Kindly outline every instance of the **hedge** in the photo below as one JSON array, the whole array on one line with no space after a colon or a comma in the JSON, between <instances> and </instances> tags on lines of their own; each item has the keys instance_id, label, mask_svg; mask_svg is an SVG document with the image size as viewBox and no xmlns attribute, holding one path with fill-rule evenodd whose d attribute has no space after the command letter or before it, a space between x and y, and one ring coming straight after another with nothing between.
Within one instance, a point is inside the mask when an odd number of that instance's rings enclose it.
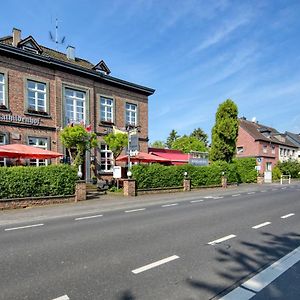
<instances>
[{"instance_id":1,"label":"hedge","mask_svg":"<svg viewBox=\"0 0 300 300\"><path fill-rule=\"evenodd\" d=\"M48 196L58 196L73 195L75 192L75 183L77 179L77 173L75 169L68 165L49 165L51 166L31 167L25 167L21 166L15 167L0 167L0 199L7 198L39 197Z\"/></svg>"},{"instance_id":2,"label":"hedge","mask_svg":"<svg viewBox=\"0 0 300 300\"><path fill-rule=\"evenodd\" d=\"M187 172L188 176L191 180L192 187L205 186L220 185L221 183L222 172L224 172L228 179L228 183L256 182L257 172L255 168L256 163L254 158L247 158L243 159L238 159L229 164L225 162L217 162L207 166L194 166L190 165L172 166L165 166L157 164L147 165L135 165L132 169L133 176L137 181L137 185L138 189L160 188L177 187L182 186L183 182L183 176L184 172Z\"/></svg>"}]
</instances>

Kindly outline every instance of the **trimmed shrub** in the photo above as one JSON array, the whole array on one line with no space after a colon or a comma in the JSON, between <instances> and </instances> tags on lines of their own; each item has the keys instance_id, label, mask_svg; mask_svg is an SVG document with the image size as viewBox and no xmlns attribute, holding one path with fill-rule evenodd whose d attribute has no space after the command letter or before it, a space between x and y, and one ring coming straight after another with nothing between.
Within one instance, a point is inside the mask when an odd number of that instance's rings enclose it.
<instances>
[{"instance_id":1,"label":"trimmed shrub","mask_svg":"<svg viewBox=\"0 0 300 300\"><path fill-rule=\"evenodd\" d=\"M290 160L291 161L281 162L280 164L280 161L277 165L283 175L291 175L292 178L300 178L300 163L296 161Z\"/></svg>"},{"instance_id":2,"label":"trimmed shrub","mask_svg":"<svg viewBox=\"0 0 300 300\"><path fill-rule=\"evenodd\" d=\"M241 158L233 160L233 164L235 164L237 169L237 173L238 173L240 178L239 178L241 183L249 183L256 182L257 175L257 171L255 169L256 163L256 159L254 158Z\"/></svg>"},{"instance_id":3,"label":"trimmed shrub","mask_svg":"<svg viewBox=\"0 0 300 300\"><path fill-rule=\"evenodd\" d=\"M51 166L31 167L24 167L20 166L16 167L0 167L0 199L7 198L37 197L50 196L62 196L75 194L75 183L78 179L76 169L68 165L49 165Z\"/></svg>"},{"instance_id":4,"label":"trimmed shrub","mask_svg":"<svg viewBox=\"0 0 300 300\"><path fill-rule=\"evenodd\" d=\"M278 180L280 179L282 174L278 166L275 166L272 171L272 179L274 180Z\"/></svg>"}]
</instances>

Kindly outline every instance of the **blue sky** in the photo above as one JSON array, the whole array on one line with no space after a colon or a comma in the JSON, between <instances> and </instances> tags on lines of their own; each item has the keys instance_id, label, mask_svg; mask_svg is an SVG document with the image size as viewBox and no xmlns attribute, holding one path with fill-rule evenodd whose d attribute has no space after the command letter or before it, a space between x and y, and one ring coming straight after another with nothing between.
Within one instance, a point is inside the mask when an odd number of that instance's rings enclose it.
<instances>
[{"instance_id":1,"label":"blue sky","mask_svg":"<svg viewBox=\"0 0 300 300\"><path fill-rule=\"evenodd\" d=\"M49 37L49 30L54 31L56 16L59 20L60 32L61 36L66 36L66 45L70 44L76 47L76 56L88 59L95 64L103 58L114 76L156 89L155 94L149 98L149 140L165 140L171 130L175 129L181 134L188 134L195 128L200 127L210 136L218 105L229 97L238 105L240 116L255 117L259 122L276 128L280 131L300 132L300 1L278 0L260 1L154 0L67 1L9 1L1 3L0 22L0 36L10 35L13 27L22 28L22 38L31 35L42 45L55 48ZM65 45L58 50L64 51Z\"/></svg>"}]
</instances>

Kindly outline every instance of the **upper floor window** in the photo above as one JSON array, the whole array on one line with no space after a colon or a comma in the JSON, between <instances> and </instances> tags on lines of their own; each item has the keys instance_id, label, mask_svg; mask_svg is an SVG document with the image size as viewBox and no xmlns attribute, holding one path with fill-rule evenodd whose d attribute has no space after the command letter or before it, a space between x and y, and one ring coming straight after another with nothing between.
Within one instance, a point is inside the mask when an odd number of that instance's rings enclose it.
<instances>
[{"instance_id":1,"label":"upper floor window","mask_svg":"<svg viewBox=\"0 0 300 300\"><path fill-rule=\"evenodd\" d=\"M1 134L0 132L0 145L4 145L7 144L7 139L5 134ZM6 166L6 158L0 158L0 166Z\"/></svg>"},{"instance_id":2,"label":"upper floor window","mask_svg":"<svg viewBox=\"0 0 300 300\"><path fill-rule=\"evenodd\" d=\"M271 149L273 155L274 153L275 155L275 147L276 146L272 145L272 151Z\"/></svg>"},{"instance_id":3,"label":"upper floor window","mask_svg":"<svg viewBox=\"0 0 300 300\"><path fill-rule=\"evenodd\" d=\"M65 115L67 123L81 123L81 122L85 123L85 110L86 94L85 92L72 89L68 88L65 88Z\"/></svg>"},{"instance_id":4,"label":"upper floor window","mask_svg":"<svg viewBox=\"0 0 300 300\"><path fill-rule=\"evenodd\" d=\"M1 107L1 106L5 106L6 105L5 92L5 75L2 73L0 73L0 109Z\"/></svg>"},{"instance_id":5,"label":"upper floor window","mask_svg":"<svg viewBox=\"0 0 300 300\"><path fill-rule=\"evenodd\" d=\"M100 152L101 158L101 172L112 172L113 170L113 154L111 150L109 150L108 146L105 144L101 144Z\"/></svg>"},{"instance_id":6,"label":"upper floor window","mask_svg":"<svg viewBox=\"0 0 300 300\"><path fill-rule=\"evenodd\" d=\"M113 119L114 117L113 112L113 108L114 104L113 99L104 97L100 97L100 119L101 121L113 123Z\"/></svg>"},{"instance_id":7,"label":"upper floor window","mask_svg":"<svg viewBox=\"0 0 300 300\"><path fill-rule=\"evenodd\" d=\"M126 125L131 125L136 126L137 124L137 105L135 104L126 103Z\"/></svg>"},{"instance_id":8,"label":"upper floor window","mask_svg":"<svg viewBox=\"0 0 300 300\"><path fill-rule=\"evenodd\" d=\"M263 145L263 153L267 153L267 146L265 145Z\"/></svg>"},{"instance_id":9,"label":"upper floor window","mask_svg":"<svg viewBox=\"0 0 300 300\"><path fill-rule=\"evenodd\" d=\"M46 150L47 150L48 146L48 140L49 139L45 138L29 137L28 140L28 145L40 148ZM47 160L43 159L30 159L30 165L35 166L39 166L46 165L48 164Z\"/></svg>"},{"instance_id":10,"label":"upper floor window","mask_svg":"<svg viewBox=\"0 0 300 300\"><path fill-rule=\"evenodd\" d=\"M47 112L46 99L46 84L44 83L34 81L30 80L27 80L27 90L28 108L28 112L41 113L43 114Z\"/></svg>"}]
</instances>

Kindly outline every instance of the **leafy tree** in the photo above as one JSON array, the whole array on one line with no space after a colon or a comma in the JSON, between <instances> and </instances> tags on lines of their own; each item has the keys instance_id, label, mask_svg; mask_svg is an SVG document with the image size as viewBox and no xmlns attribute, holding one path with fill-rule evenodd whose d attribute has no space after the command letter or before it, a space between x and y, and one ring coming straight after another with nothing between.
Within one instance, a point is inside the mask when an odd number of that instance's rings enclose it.
<instances>
[{"instance_id":1,"label":"leafy tree","mask_svg":"<svg viewBox=\"0 0 300 300\"><path fill-rule=\"evenodd\" d=\"M113 154L114 162L128 144L128 137L126 133L110 133L104 137L104 140Z\"/></svg>"},{"instance_id":2,"label":"leafy tree","mask_svg":"<svg viewBox=\"0 0 300 300\"><path fill-rule=\"evenodd\" d=\"M228 99L219 105L216 115L216 121L214 126L212 130L212 144L210 152L210 159L213 161L221 160L229 162L232 161L236 148L236 142L238 134L238 109L236 104L232 100Z\"/></svg>"},{"instance_id":3,"label":"leafy tree","mask_svg":"<svg viewBox=\"0 0 300 300\"><path fill-rule=\"evenodd\" d=\"M208 144L208 135L200 128L196 128L191 134L190 136L193 137L195 137L204 143L207 148Z\"/></svg>"},{"instance_id":4,"label":"leafy tree","mask_svg":"<svg viewBox=\"0 0 300 300\"><path fill-rule=\"evenodd\" d=\"M161 149L165 148L165 143L163 141L157 140L158 141L154 141L153 144L152 142L150 146L154 148L163 148Z\"/></svg>"},{"instance_id":5,"label":"leafy tree","mask_svg":"<svg viewBox=\"0 0 300 300\"><path fill-rule=\"evenodd\" d=\"M177 140L180 136L178 135L177 131L173 129L170 133L168 137L166 142L166 146L170 149L171 149L173 142Z\"/></svg>"},{"instance_id":6,"label":"leafy tree","mask_svg":"<svg viewBox=\"0 0 300 300\"><path fill-rule=\"evenodd\" d=\"M65 127L60 133L60 138L62 143L67 149L69 153L71 161L71 164L77 167L83 163L83 157L86 151L88 151L98 146L96 134L88 132L83 125L77 124L79 125L74 125Z\"/></svg>"},{"instance_id":7,"label":"leafy tree","mask_svg":"<svg viewBox=\"0 0 300 300\"><path fill-rule=\"evenodd\" d=\"M191 151L193 151L206 152L207 150L203 141L201 141L197 138L193 136L187 136L185 135L175 140L172 144L172 149L175 149L183 151L184 153L188 153Z\"/></svg>"},{"instance_id":8,"label":"leafy tree","mask_svg":"<svg viewBox=\"0 0 300 300\"><path fill-rule=\"evenodd\" d=\"M284 162L279 162L277 165L277 166L283 175L291 175L292 178L300 178L300 163L297 161L293 160L289 160Z\"/></svg>"}]
</instances>

